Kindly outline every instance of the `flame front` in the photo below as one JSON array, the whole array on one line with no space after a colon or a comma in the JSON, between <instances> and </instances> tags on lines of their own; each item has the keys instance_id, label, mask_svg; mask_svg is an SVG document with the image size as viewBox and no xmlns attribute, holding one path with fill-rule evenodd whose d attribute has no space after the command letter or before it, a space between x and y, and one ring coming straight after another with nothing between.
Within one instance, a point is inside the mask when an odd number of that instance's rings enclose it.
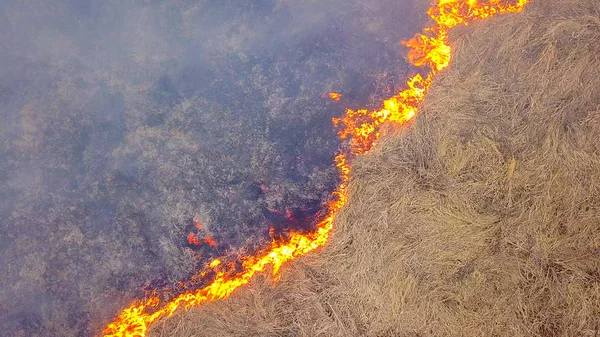
<instances>
[{"instance_id":1,"label":"flame front","mask_svg":"<svg viewBox=\"0 0 600 337\"><path fill-rule=\"evenodd\" d=\"M381 125L390 122L400 125L413 118L430 87L436 74L451 63L452 49L448 41L448 32L455 26L466 25L470 22L503 13L514 13L522 11L528 0L519 0L512 4L504 4L499 0L490 0L483 2L476 0L438 0L427 12L433 20L433 25L411 39L402 43L409 48L408 59L415 66L424 67L426 75L416 74L407 81L407 88L383 102L383 108L377 111L361 110L347 110L344 117L333 120L335 126L339 128L339 135L342 140L349 139L349 150L340 152L335 158L335 163L339 170L341 182L331 196L322 220L318 223L314 232L307 234L293 232L285 242L273 241L269 247L252 255L241 258L242 271L238 272L234 263L226 264L220 259L214 260L207 265L207 269L197 274L202 276L213 270L215 275L210 284L198 290L184 293L163 304L156 296L142 302L135 302L121 312L114 322L110 323L104 331L104 336L145 336L150 325L158 319L167 316L171 316L180 307L186 309L210 301L227 297L237 288L249 282L256 273L262 272L270 266L273 275L278 274L280 268L285 262L308 253L326 244L333 226L335 216L347 201L347 187L350 177L351 167L348 160L355 156L367 153L381 136ZM330 98L340 100L341 95Z\"/></svg>"}]
</instances>

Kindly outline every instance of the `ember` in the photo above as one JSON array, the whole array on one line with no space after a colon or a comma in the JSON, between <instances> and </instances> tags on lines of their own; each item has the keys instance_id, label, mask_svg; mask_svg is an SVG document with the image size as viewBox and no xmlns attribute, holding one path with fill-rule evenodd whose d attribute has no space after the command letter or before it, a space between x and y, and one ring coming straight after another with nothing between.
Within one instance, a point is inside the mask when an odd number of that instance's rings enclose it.
<instances>
[{"instance_id":1,"label":"ember","mask_svg":"<svg viewBox=\"0 0 600 337\"><path fill-rule=\"evenodd\" d=\"M329 93L329 98L337 102L339 102L341 99L343 95L338 93L332 92Z\"/></svg>"},{"instance_id":2,"label":"ember","mask_svg":"<svg viewBox=\"0 0 600 337\"><path fill-rule=\"evenodd\" d=\"M188 243L191 245L198 246L202 244L202 242L198 240L195 234L190 232L188 235Z\"/></svg>"}]
</instances>

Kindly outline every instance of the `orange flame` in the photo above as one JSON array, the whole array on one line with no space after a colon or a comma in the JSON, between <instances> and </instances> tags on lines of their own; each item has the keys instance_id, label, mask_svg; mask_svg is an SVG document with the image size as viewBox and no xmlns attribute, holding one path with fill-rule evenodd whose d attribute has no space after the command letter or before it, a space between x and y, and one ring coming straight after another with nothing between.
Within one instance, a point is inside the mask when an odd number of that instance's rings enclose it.
<instances>
[{"instance_id":1,"label":"orange flame","mask_svg":"<svg viewBox=\"0 0 600 337\"><path fill-rule=\"evenodd\" d=\"M189 244L193 245L198 246L202 244L197 238L195 234L190 232L188 235L188 240Z\"/></svg>"},{"instance_id":2,"label":"orange flame","mask_svg":"<svg viewBox=\"0 0 600 337\"><path fill-rule=\"evenodd\" d=\"M194 225L198 231L202 230L202 225L199 219L195 218L193 219Z\"/></svg>"},{"instance_id":3,"label":"orange flame","mask_svg":"<svg viewBox=\"0 0 600 337\"><path fill-rule=\"evenodd\" d=\"M115 321L109 324L104 332L105 336L145 336L150 325L158 319L167 316L171 316L180 306L185 309L205 302L227 297L237 288L249 282L256 273L263 272L270 266L273 276L277 274L282 264L296 257L304 255L326 244L333 225L335 216L347 201L347 187L350 177L351 167L348 161L354 156L368 152L380 137L382 124L392 122L400 125L414 117L436 74L451 63L452 49L448 41L448 31L458 25L465 25L472 21L503 13L514 13L522 11L528 0L517 0L515 4L502 4L500 0L488 0L484 5L477 0L439 0L428 11L435 24L403 44L409 47L409 61L416 66L424 66L428 68L426 77L418 74L407 80L407 89L384 101L382 109L376 111L360 110L347 110L345 116L334 120L334 124L340 128L339 135L341 139L350 138L350 150L340 152L335 158L335 164L339 169L341 182L327 204L324 218L318 223L314 232L306 234L292 232L286 242L273 241L269 247L253 255L241 257L242 271L237 273L234 263L222 264L221 260L214 260L207 265L207 269L198 273L199 276L207 275L209 270L215 271L216 275L210 284L201 289L184 293L163 304L156 296L142 302L136 302L122 311Z\"/></svg>"},{"instance_id":4,"label":"orange flame","mask_svg":"<svg viewBox=\"0 0 600 337\"><path fill-rule=\"evenodd\" d=\"M205 243L206 243L211 247L215 247L217 245L215 241L210 237L205 237L204 239Z\"/></svg>"},{"instance_id":5,"label":"orange flame","mask_svg":"<svg viewBox=\"0 0 600 337\"><path fill-rule=\"evenodd\" d=\"M341 99L343 95L335 92L331 92L327 95L329 95L329 98L337 102L339 102Z\"/></svg>"}]
</instances>

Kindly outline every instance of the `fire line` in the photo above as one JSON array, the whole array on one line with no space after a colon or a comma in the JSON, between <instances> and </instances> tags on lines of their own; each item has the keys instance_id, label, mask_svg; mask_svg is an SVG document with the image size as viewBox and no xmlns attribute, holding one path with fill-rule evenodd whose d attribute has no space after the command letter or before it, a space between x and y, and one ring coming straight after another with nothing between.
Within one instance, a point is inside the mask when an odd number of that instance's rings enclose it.
<instances>
[{"instance_id":1,"label":"fire line","mask_svg":"<svg viewBox=\"0 0 600 337\"><path fill-rule=\"evenodd\" d=\"M340 140L349 140L349 150L340 151L334 161L339 171L341 183L330 197L330 201L325 206L324 217L316 226L316 231L306 234L292 232L287 240L283 242L274 241L266 248L253 255L241 257L241 272L233 263L225 264L218 258L207 264L206 270L199 272L200 277L212 271L215 275L210 284L198 290L186 292L163 304L158 297L151 297L144 301L136 301L122 311L106 328L103 333L105 337L132 337L145 336L151 324L161 318L171 316L180 308L186 309L207 302L227 297L237 288L249 282L256 273L264 272L268 267L277 278L281 265L295 258L306 254L326 244L333 226L336 214L343 208L347 201L347 186L350 179L351 167L349 162L353 157L367 153L380 137L382 124L391 122L400 125L412 119L416 114L437 73L450 65L453 50L448 41L448 33L454 27L500 14L521 12L529 0L513 0L511 4L500 0L438 0L429 8L428 13L432 20L432 25L402 44L409 48L408 57L410 64L424 68L426 75L417 74L407 80L407 88L383 102L383 108L377 111L359 110L347 110L344 117L334 119L333 123L339 130Z\"/></svg>"}]
</instances>

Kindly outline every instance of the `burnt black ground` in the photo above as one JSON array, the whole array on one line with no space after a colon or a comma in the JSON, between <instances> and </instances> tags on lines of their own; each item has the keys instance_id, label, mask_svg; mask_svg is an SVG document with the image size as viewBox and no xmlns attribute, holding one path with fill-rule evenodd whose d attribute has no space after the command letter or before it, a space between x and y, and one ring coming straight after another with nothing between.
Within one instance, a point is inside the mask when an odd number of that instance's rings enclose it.
<instances>
[{"instance_id":1,"label":"burnt black ground","mask_svg":"<svg viewBox=\"0 0 600 337\"><path fill-rule=\"evenodd\" d=\"M337 183L332 158L340 145L330 120L349 106L364 106L394 91L408 70L397 41L412 36L422 18L411 16L412 2L391 0L306 2L290 1L258 1L242 5L236 1L192 2L136 1L112 2L31 0L2 2L0 14L0 328L3 336L90 336L132 299L143 296L143 289L161 287L189 277L198 264L213 256L267 242L269 225L284 233L287 228L310 228L310 218ZM219 245L191 247L186 239L189 232L213 238ZM324 96L331 90L345 95L339 104ZM195 230L194 217L202 223L202 231ZM292 222L285 215L287 209L295 216Z\"/></svg>"}]
</instances>

